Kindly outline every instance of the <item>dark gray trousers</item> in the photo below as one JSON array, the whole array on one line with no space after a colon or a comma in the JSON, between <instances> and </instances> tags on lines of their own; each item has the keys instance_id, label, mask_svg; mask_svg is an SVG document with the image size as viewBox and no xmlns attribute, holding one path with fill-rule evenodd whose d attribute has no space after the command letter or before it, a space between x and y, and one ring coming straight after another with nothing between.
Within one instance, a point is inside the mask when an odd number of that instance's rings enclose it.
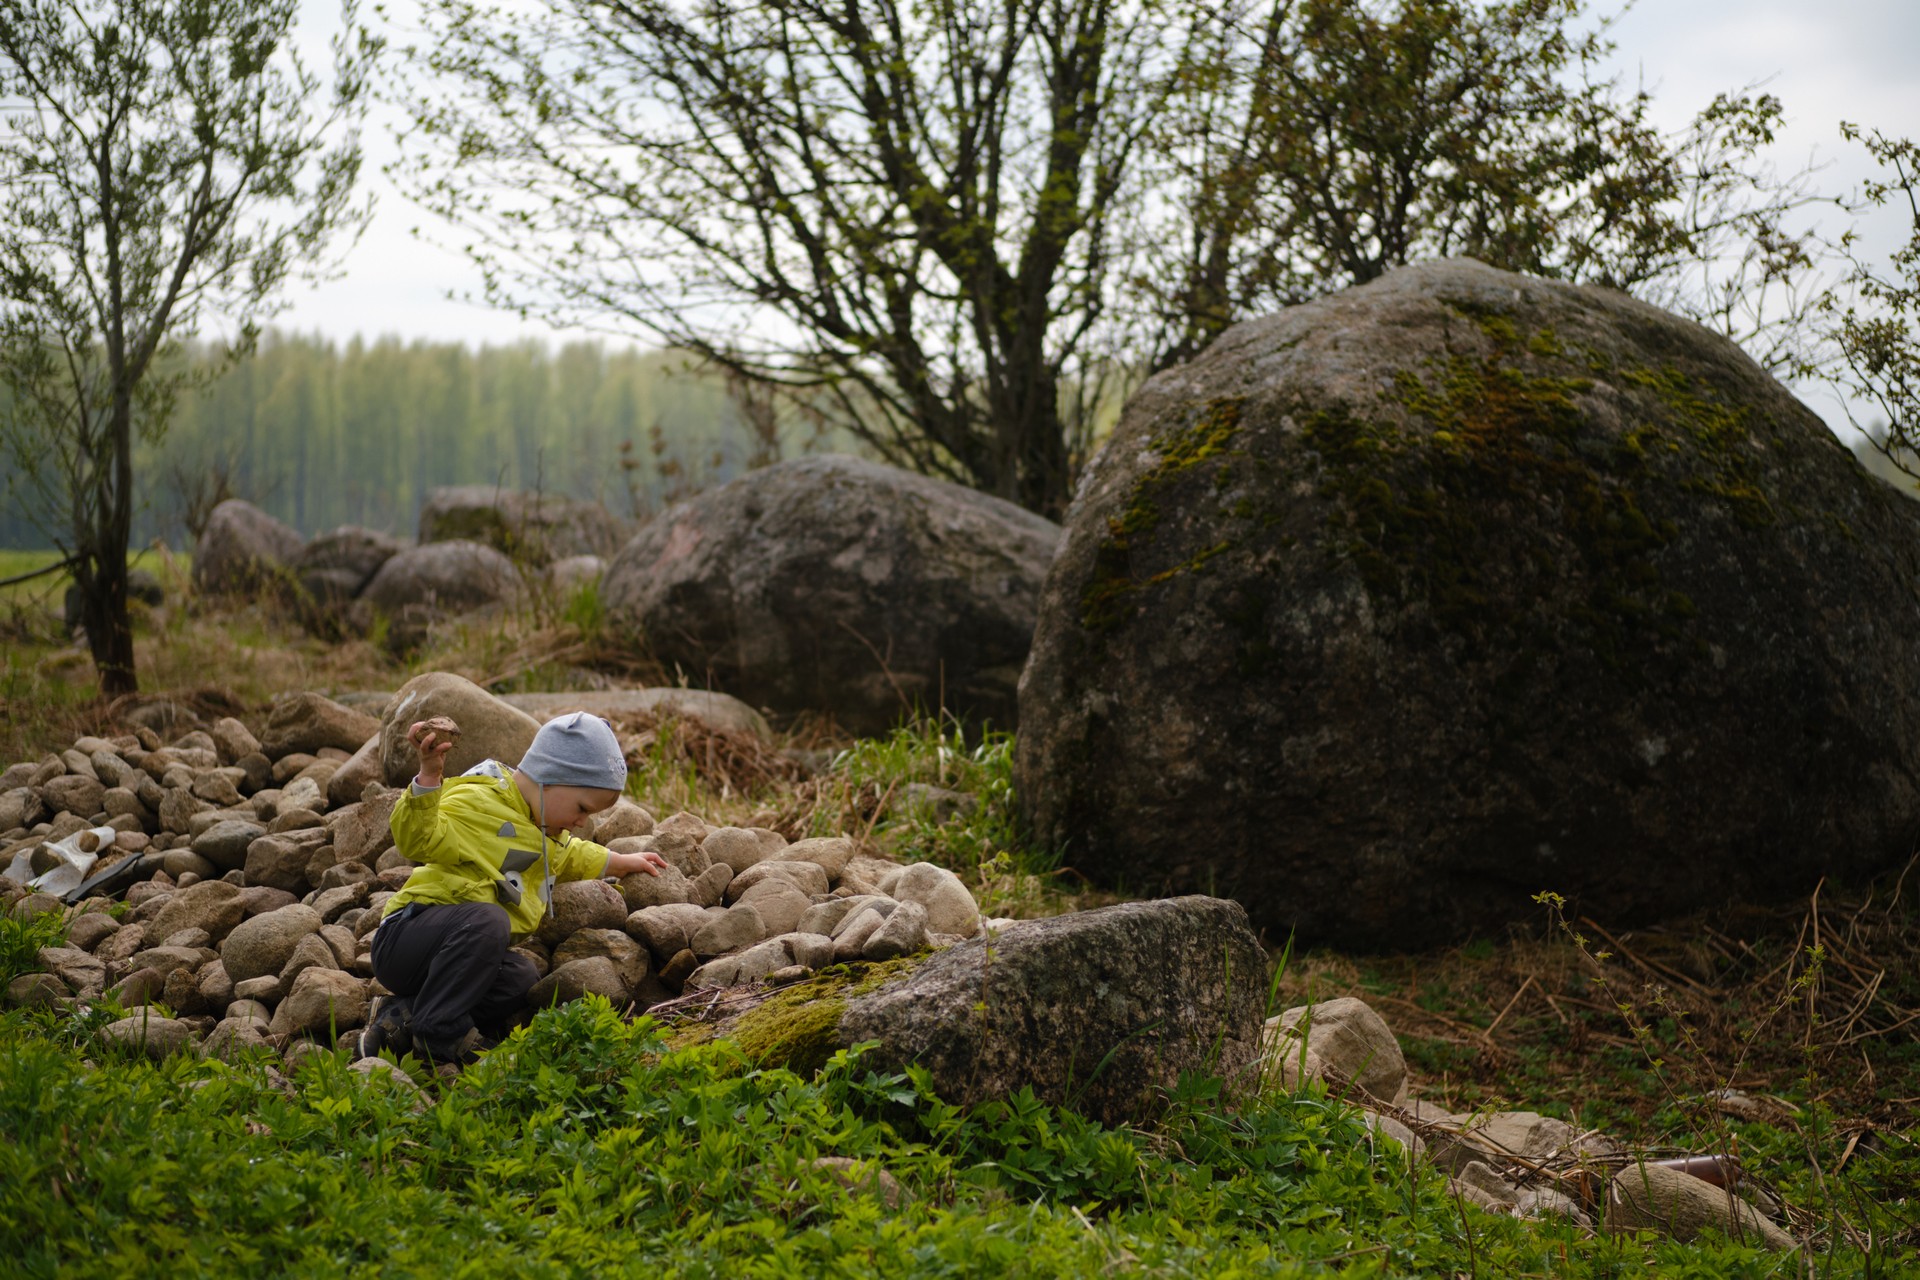
<instances>
[{"instance_id":1,"label":"dark gray trousers","mask_svg":"<svg viewBox=\"0 0 1920 1280\"><path fill-rule=\"evenodd\" d=\"M382 921L374 936L371 956L375 977L393 993L411 1000L411 1035L437 1045L456 1041L477 1025L483 1034L498 1038L524 1006L527 994L538 978L537 968L529 958L509 950L510 927L506 909L494 903L420 906Z\"/></svg>"}]
</instances>

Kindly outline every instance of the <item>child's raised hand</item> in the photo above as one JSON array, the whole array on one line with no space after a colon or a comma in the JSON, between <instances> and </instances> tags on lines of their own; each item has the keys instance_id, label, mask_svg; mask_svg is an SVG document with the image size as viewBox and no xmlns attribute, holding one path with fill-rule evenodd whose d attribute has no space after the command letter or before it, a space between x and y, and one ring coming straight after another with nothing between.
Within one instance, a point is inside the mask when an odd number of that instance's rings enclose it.
<instances>
[{"instance_id":1,"label":"child's raised hand","mask_svg":"<svg viewBox=\"0 0 1920 1280\"><path fill-rule=\"evenodd\" d=\"M421 765L416 781L425 787L437 786L443 777L446 757L452 750L461 732L456 723L446 716L437 716L410 725L407 736L410 743L415 746L420 755Z\"/></svg>"}]
</instances>

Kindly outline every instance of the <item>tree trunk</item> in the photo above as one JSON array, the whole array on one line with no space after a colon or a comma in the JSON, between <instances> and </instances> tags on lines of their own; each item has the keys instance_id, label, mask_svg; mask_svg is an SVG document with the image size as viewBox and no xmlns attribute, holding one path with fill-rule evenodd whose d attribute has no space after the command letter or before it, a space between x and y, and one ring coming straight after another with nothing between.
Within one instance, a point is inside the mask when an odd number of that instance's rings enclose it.
<instances>
[{"instance_id":1,"label":"tree trunk","mask_svg":"<svg viewBox=\"0 0 1920 1280\"><path fill-rule=\"evenodd\" d=\"M1063 520L1071 494L1070 464L1064 428L1058 409L1058 386L1056 378L1035 378L1034 393L1038 400L1029 407L1016 471L1018 488L1016 501L1023 507L1056 522Z\"/></svg>"},{"instance_id":2,"label":"tree trunk","mask_svg":"<svg viewBox=\"0 0 1920 1280\"><path fill-rule=\"evenodd\" d=\"M81 517L79 556L83 562L76 567L76 584L81 587L83 621L103 696L110 698L137 691L133 637L128 608L128 546L131 530L132 486L131 449L131 388L119 377L107 429L108 458L98 459L92 478L95 494L90 510Z\"/></svg>"},{"instance_id":3,"label":"tree trunk","mask_svg":"<svg viewBox=\"0 0 1920 1280\"><path fill-rule=\"evenodd\" d=\"M103 696L110 698L137 690L133 638L127 606L128 565L124 540L116 547L97 548L90 585L82 585L82 618Z\"/></svg>"}]
</instances>

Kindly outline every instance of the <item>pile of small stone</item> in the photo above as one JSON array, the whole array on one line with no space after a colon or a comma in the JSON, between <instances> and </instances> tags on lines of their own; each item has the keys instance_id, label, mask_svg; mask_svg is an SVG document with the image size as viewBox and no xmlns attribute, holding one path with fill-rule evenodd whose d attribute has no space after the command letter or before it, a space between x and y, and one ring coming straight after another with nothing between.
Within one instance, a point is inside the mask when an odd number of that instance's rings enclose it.
<instances>
[{"instance_id":1,"label":"pile of small stone","mask_svg":"<svg viewBox=\"0 0 1920 1280\"><path fill-rule=\"evenodd\" d=\"M106 1031L159 1055L193 1045L222 1057L243 1046L337 1042L364 1024L372 996L371 938L385 904L414 868L394 846L389 817L404 792L381 781L381 719L313 693L282 698L259 737L238 719L222 719L165 741L150 727L119 737L82 737L67 750L0 772L0 904L18 919L58 911L67 917L66 944L40 951L41 970L15 979L5 996L14 1005L67 1005L109 996L138 1013ZM928 863L907 867L861 855L846 837L789 842L772 830L710 825L686 812L661 821L624 798L588 834L623 851L654 849L670 864L660 875L556 884L552 912L536 935L517 944L543 974L532 998L539 1005L592 993L642 1008L693 987L791 979L836 960L898 956L975 934L981 926L974 901L957 877Z\"/></svg>"},{"instance_id":2,"label":"pile of small stone","mask_svg":"<svg viewBox=\"0 0 1920 1280\"><path fill-rule=\"evenodd\" d=\"M665 820L646 835L616 837L608 846L619 852L657 851L669 864L659 875L631 874L618 882L625 932L644 943L668 986L692 989L794 979L838 961L889 959L961 941L978 933L981 923L975 899L954 873L926 862L903 866L859 854L849 837L805 839L791 845L777 832L760 828L709 827L684 812ZM556 887L554 927L562 927L562 902L604 895L600 881Z\"/></svg>"}]
</instances>

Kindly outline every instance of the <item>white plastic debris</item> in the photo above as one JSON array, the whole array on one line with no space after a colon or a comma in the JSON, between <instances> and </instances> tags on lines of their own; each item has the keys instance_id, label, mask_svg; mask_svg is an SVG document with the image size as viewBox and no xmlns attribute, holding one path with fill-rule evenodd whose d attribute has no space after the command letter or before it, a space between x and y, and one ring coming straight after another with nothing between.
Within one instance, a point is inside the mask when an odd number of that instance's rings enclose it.
<instances>
[{"instance_id":1,"label":"white plastic debris","mask_svg":"<svg viewBox=\"0 0 1920 1280\"><path fill-rule=\"evenodd\" d=\"M97 861L102 850L112 846L117 833L113 827L96 827L77 832L57 842L45 844L40 847L59 858L59 865L27 883L28 889L57 896L63 896L79 886ZM15 859L15 866L19 866L21 857L30 859L32 851L25 851ZM12 876L15 867L9 867L8 874Z\"/></svg>"}]
</instances>

